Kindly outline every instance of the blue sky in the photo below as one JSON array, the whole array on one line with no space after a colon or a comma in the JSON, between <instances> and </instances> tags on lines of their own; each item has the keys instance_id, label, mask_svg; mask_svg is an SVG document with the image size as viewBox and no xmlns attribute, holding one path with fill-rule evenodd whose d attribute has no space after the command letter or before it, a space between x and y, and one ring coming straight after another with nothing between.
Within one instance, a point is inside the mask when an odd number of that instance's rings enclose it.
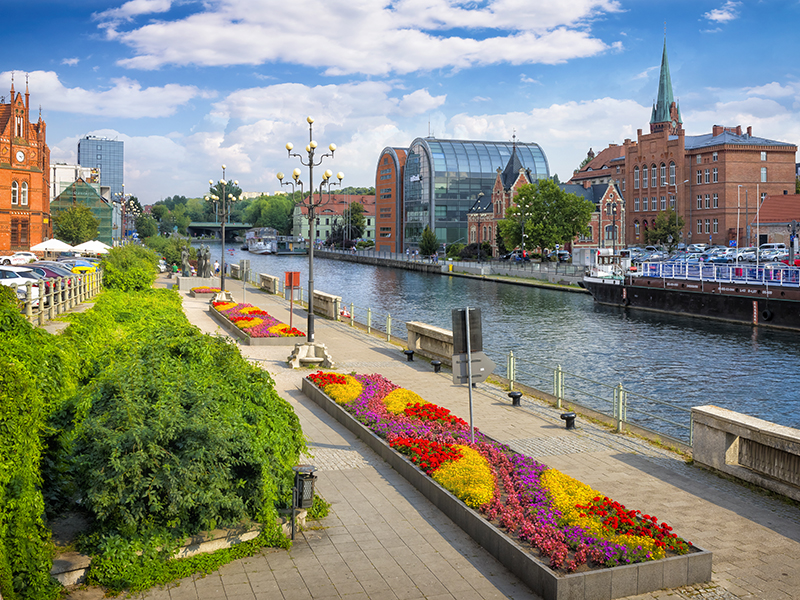
<instances>
[{"instance_id":1,"label":"blue sky","mask_svg":"<svg viewBox=\"0 0 800 600\"><path fill-rule=\"evenodd\" d=\"M533 141L543 146L552 170L565 182L591 146L596 151L647 129L656 89L665 27L673 85L688 135L710 132L712 124L752 126L754 135L800 144L800 73L797 28L800 18L800 1L660 0L280 0L132 0L124 3L95 0L32 0L4 4L4 59L0 71L0 95L8 96L13 71L17 91L22 91L29 73L33 121L41 104L52 162L76 162L78 139L92 133L125 141L125 187L146 205L175 194L198 197L206 192L209 178L220 179L222 163L245 191L277 191L276 173L292 171L300 163L286 157L285 143L291 140L298 149L307 143L307 115L315 118L314 138L322 148L333 142L339 149L325 167L345 173L344 185L373 186L377 155L386 146L407 147L414 138L427 136L460 139Z\"/></svg>"}]
</instances>

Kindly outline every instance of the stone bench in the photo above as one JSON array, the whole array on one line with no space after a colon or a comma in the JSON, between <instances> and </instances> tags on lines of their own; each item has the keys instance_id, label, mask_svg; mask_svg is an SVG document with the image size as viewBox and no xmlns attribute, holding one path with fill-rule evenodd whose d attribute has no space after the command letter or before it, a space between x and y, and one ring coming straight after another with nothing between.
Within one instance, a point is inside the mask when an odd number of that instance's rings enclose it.
<instances>
[{"instance_id":1,"label":"stone bench","mask_svg":"<svg viewBox=\"0 0 800 600\"><path fill-rule=\"evenodd\" d=\"M327 318L333 320L338 320L341 306L341 298L342 297L314 290L314 312Z\"/></svg>"},{"instance_id":2,"label":"stone bench","mask_svg":"<svg viewBox=\"0 0 800 600\"><path fill-rule=\"evenodd\" d=\"M406 327L408 335L408 349L428 358L433 359L437 359L448 365L452 365L453 345L453 335L451 331L438 327L419 322L407 322Z\"/></svg>"},{"instance_id":3,"label":"stone bench","mask_svg":"<svg viewBox=\"0 0 800 600\"><path fill-rule=\"evenodd\" d=\"M263 273L259 273L259 280L258 284L260 288L270 294L279 294L279 278L275 276L270 275Z\"/></svg>"},{"instance_id":4,"label":"stone bench","mask_svg":"<svg viewBox=\"0 0 800 600\"><path fill-rule=\"evenodd\" d=\"M800 500L800 431L795 429L711 405L692 408L693 442L693 460L698 464L779 493L796 500Z\"/></svg>"}]
</instances>

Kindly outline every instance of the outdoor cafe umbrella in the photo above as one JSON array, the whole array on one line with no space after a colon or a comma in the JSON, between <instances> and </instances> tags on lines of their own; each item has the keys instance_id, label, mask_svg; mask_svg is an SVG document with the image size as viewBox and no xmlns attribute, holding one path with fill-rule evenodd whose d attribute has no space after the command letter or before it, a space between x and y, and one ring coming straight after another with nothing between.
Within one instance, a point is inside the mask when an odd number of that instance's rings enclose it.
<instances>
[{"instance_id":1,"label":"outdoor cafe umbrella","mask_svg":"<svg viewBox=\"0 0 800 600\"><path fill-rule=\"evenodd\" d=\"M30 251L58 252L69 252L74 250L73 246L54 238L42 242L31 247Z\"/></svg>"},{"instance_id":2,"label":"outdoor cafe umbrella","mask_svg":"<svg viewBox=\"0 0 800 600\"><path fill-rule=\"evenodd\" d=\"M97 254L102 254L107 253L110 248L111 247L102 242L97 240L91 240L78 245L74 247L75 251L83 252L87 252Z\"/></svg>"}]
</instances>

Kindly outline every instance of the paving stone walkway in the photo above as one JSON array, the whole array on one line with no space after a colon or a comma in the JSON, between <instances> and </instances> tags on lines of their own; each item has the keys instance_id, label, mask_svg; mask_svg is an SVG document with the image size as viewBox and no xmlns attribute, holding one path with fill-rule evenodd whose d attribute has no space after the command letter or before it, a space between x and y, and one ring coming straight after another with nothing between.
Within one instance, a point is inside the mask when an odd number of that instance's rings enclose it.
<instances>
[{"instance_id":1,"label":"paving stone walkway","mask_svg":"<svg viewBox=\"0 0 800 600\"><path fill-rule=\"evenodd\" d=\"M319 468L318 490L332 505L331 515L300 535L290 551L265 551L257 556L235 562L206 577L189 578L167 588L147 591L139 597L151 599L344 599L348 600L538 598L530 590L466 535L375 454L299 392L301 380L309 370L291 370L286 363L290 347L240 346L243 355L265 368L275 379L277 391L296 409L313 455L307 459ZM637 600L670 598L787 600L800 598L800 515L798 508L686 464L682 457L628 435L619 435L578 419L578 430L566 431L557 410L523 397L522 407L512 407L502 390L480 383L473 392L476 426L485 433L584 482L629 507L649 512L670 523L679 535L714 553L712 582L675 590L664 590L633 597ZM469 415L467 386L454 386L449 373L434 374L426 361L408 362L398 347L339 323L316 319L316 340L327 344L340 372L376 372L461 416ZM226 335L207 314L208 301L184 296L184 309L190 321L209 334ZM289 320L288 301L248 289L247 299L285 322ZM295 308L294 326L305 329L305 313Z\"/></svg>"}]
</instances>

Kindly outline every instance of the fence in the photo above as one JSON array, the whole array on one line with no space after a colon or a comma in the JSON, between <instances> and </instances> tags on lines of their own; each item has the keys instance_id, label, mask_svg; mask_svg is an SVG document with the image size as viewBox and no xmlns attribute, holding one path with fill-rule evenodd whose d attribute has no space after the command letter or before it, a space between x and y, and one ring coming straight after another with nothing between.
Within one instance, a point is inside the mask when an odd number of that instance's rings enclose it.
<instances>
[{"instance_id":1,"label":"fence","mask_svg":"<svg viewBox=\"0 0 800 600\"><path fill-rule=\"evenodd\" d=\"M42 325L48 320L52 320L58 315L63 314L79 304L97 295L101 289L102 275L100 271L95 273L77 274L70 277L46 279L37 284L29 282L23 286L11 285L20 300L21 311L29 322ZM17 291L24 291L24 296Z\"/></svg>"}]
</instances>

